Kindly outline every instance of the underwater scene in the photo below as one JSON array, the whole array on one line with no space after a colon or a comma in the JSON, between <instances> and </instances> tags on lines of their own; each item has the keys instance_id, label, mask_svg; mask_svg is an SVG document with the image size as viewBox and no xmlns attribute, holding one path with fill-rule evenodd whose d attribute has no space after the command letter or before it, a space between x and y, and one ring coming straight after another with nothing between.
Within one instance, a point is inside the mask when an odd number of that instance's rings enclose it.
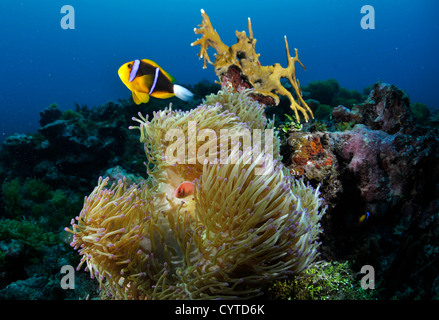
<instances>
[{"instance_id":1,"label":"underwater scene","mask_svg":"<svg viewBox=\"0 0 439 320\"><path fill-rule=\"evenodd\" d=\"M156 2L134 0L120 1L3 1L0 5L2 83L0 96L0 300L251 300L251 314L265 313L260 305L272 302L288 305L293 300L406 301L439 299L439 105L437 101L439 32L437 1L324 1L178 1ZM170 310L177 315L208 315L188 306Z\"/></svg>"}]
</instances>

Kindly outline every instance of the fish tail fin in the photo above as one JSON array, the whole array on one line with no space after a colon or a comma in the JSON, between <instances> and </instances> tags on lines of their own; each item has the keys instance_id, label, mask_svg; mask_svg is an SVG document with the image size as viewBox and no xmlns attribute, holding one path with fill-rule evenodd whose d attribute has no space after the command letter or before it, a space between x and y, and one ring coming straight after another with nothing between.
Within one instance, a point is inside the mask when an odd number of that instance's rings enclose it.
<instances>
[{"instance_id":1,"label":"fish tail fin","mask_svg":"<svg viewBox=\"0 0 439 320\"><path fill-rule=\"evenodd\" d=\"M191 92L187 89L179 85L175 84L174 83L173 89L175 96L176 96L182 100L185 101L189 101L193 99L193 93Z\"/></svg>"}]
</instances>

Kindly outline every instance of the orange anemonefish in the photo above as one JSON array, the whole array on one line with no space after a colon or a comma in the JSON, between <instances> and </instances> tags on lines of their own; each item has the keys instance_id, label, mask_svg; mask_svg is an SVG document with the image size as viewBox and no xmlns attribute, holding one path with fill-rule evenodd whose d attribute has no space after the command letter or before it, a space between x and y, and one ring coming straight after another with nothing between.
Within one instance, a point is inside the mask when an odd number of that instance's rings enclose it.
<instances>
[{"instance_id":1,"label":"orange anemonefish","mask_svg":"<svg viewBox=\"0 0 439 320\"><path fill-rule=\"evenodd\" d=\"M182 183L175 189L174 194L174 196L177 198L183 198L188 196L194 194L195 187L194 183L189 181L186 181Z\"/></svg>"},{"instance_id":2,"label":"orange anemonefish","mask_svg":"<svg viewBox=\"0 0 439 320\"><path fill-rule=\"evenodd\" d=\"M150 96L163 99L169 98L175 96L185 101L190 101L194 95L190 91L183 87L173 83L177 81L168 73L161 68L158 64L151 60L147 59L143 59L141 60L135 60L124 64L119 68L118 73L122 81L132 92L133 99L136 104L147 103Z\"/></svg>"}]
</instances>

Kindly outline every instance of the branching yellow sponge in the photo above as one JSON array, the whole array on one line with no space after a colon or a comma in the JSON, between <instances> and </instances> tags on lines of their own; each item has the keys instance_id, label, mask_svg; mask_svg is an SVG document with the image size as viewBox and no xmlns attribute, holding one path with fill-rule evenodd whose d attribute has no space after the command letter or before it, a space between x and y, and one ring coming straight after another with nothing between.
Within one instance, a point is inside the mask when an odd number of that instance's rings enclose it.
<instances>
[{"instance_id":1,"label":"branching yellow sponge","mask_svg":"<svg viewBox=\"0 0 439 320\"><path fill-rule=\"evenodd\" d=\"M229 81L237 91L246 88L254 88L255 95L261 95L270 99L257 99L264 103L278 105L279 103L279 95L287 96L290 101L290 105L295 114L297 121L301 120L297 111L300 111L307 122L310 116L313 118L313 113L302 97L302 93L300 89L300 84L295 75L295 63L297 62L305 69L304 65L300 62L297 49L295 49L295 56L291 57L286 36L285 37L285 42L288 65L285 69L278 63L268 66L261 66L259 59L260 54L255 53L256 38L253 38L253 33L250 18L248 20L249 37L245 31L240 32L236 31L238 42L229 47L222 42L217 32L213 27L208 16L204 10L201 10L203 20L198 29L194 29L195 33L203 36L191 44L193 46L200 45L199 59L204 59L203 69L207 67L207 62L214 65L215 71L221 82ZM296 99L281 83L281 78L287 78L296 94ZM213 64L207 52L209 46L216 50L215 60Z\"/></svg>"}]
</instances>

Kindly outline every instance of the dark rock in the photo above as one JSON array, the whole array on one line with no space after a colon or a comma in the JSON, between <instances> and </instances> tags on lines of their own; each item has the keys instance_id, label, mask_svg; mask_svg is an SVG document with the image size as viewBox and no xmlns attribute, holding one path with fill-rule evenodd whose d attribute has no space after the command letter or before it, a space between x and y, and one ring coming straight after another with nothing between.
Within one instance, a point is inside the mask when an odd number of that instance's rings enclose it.
<instances>
[{"instance_id":1,"label":"dark rock","mask_svg":"<svg viewBox=\"0 0 439 320\"><path fill-rule=\"evenodd\" d=\"M35 276L22 280L18 280L10 284L5 288L0 291L0 299L7 300L49 300L64 299L64 293L60 286L59 282L52 278L48 278L43 276Z\"/></svg>"},{"instance_id":2,"label":"dark rock","mask_svg":"<svg viewBox=\"0 0 439 320\"><path fill-rule=\"evenodd\" d=\"M363 119L363 116L359 111L358 107L353 107L352 110L349 109L341 105L335 107L332 112L332 117L334 121L336 124L341 123L362 123Z\"/></svg>"},{"instance_id":3,"label":"dark rock","mask_svg":"<svg viewBox=\"0 0 439 320\"><path fill-rule=\"evenodd\" d=\"M303 132L291 134L287 145L282 146L284 163L298 175L306 178L315 186L320 183L323 197L328 205L327 213L322 222L325 232L323 236L323 256L327 259L345 259L356 262L356 267L372 263L375 268L380 267L382 297L391 298L395 296L403 298L429 298L437 296L437 274L439 270L439 241L439 215L439 133L438 129L418 126L413 118L408 97L403 91L392 85L377 83L365 103L355 106L350 110L342 106L336 107L332 115L335 123L353 123L353 129L341 132ZM332 156L332 167L320 166L318 162L328 156ZM321 146L315 143L319 139Z\"/></svg>"},{"instance_id":4,"label":"dark rock","mask_svg":"<svg viewBox=\"0 0 439 320\"><path fill-rule=\"evenodd\" d=\"M44 126L48 124L61 118L62 114L61 110L60 110L56 104L52 104L46 108L41 112L40 113L40 118L39 122L41 126Z\"/></svg>"},{"instance_id":5,"label":"dark rock","mask_svg":"<svg viewBox=\"0 0 439 320\"><path fill-rule=\"evenodd\" d=\"M394 134L400 130L413 126L414 118L410 106L409 95L395 86L379 82L375 84L375 85L365 103L359 105L360 111L364 118L364 122L363 123L372 129L385 131L390 134Z\"/></svg>"},{"instance_id":6,"label":"dark rock","mask_svg":"<svg viewBox=\"0 0 439 320\"><path fill-rule=\"evenodd\" d=\"M97 178L109 168L122 163L112 163L117 160L130 161L123 166L132 172L134 167L143 168L144 155L136 134L131 134L128 129L132 122L132 113L128 116L126 109L133 107L125 101L118 103L111 102L93 109L77 107L77 111L70 111L61 115L55 104L42 112L42 124L37 133L24 135L15 134L5 139L0 154L0 161L3 175L25 178L32 177L40 179L54 187L59 187L80 189L80 192L89 192ZM139 165L133 164L132 156L142 155L142 161Z\"/></svg>"}]
</instances>

